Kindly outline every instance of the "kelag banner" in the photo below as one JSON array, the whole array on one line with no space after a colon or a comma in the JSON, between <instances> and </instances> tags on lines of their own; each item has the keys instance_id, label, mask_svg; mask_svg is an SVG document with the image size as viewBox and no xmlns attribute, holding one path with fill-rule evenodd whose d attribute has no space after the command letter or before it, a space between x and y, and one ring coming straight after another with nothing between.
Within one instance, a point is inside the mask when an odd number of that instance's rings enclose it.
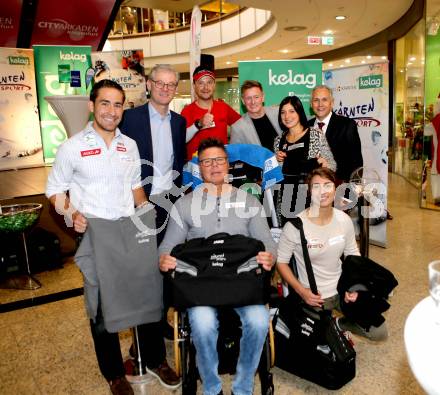
<instances>
[{"instance_id":1,"label":"kelag banner","mask_svg":"<svg viewBox=\"0 0 440 395\"><path fill-rule=\"evenodd\" d=\"M324 84L332 88L334 99L334 110L337 114L354 119L357 123L362 146L362 152L364 163L364 167L370 170L369 174L378 178L384 189L377 189L386 208L387 181L388 177L388 160L387 156L388 144L388 121L389 113L388 90L388 63L376 63L378 64L363 65L324 71ZM383 246L386 246L386 221L370 219L370 241Z\"/></svg>"},{"instance_id":2,"label":"kelag banner","mask_svg":"<svg viewBox=\"0 0 440 395\"><path fill-rule=\"evenodd\" d=\"M440 56L440 31L436 35L426 34L425 69L425 117L423 149L423 166L421 192L421 207L440 209L440 124L440 66L439 62Z\"/></svg>"},{"instance_id":3,"label":"kelag banner","mask_svg":"<svg viewBox=\"0 0 440 395\"><path fill-rule=\"evenodd\" d=\"M312 115L310 107L310 92L316 86L321 84L322 78L322 60L263 60L259 61L242 61L238 63L240 87L245 80L257 80L262 84L265 95L265 105L278 105L284 97L294 95L300 98L303 104L306 114Z\"/></svg>"},{"instance_id":4,"label":"kelag banner","mask_svg":"<svg viewBox=\"0 0 440 395\"><path fill-rule=\"evenodd\" d=\"M86 95L90 90L90 86L86 89L86 72L91 66L91 48L88 46L34 46L35 60L36 78L38 93L38 102L40 111L41 129L45 162L52 163L55 157L57 148L66 138L66 132L61 122L45 99L44 96L61 95Z\"/></svg>"},{"instance_id":5,"label":"kelag banner","mask_svg":"<svg viewBox=\"0 0 440 395\"><path fill-rule=\"evenodd\" d=\"M20 18L22 9L22 0L4 0L0 2L0 47L16 47L19 29Z\"/></svg>"},{"instance_id":6,"label":"kelag banner","mask_svg":"<svg viewBox=\"0 0 440 395\"><path fill-rule=\"evenodd\" d=\"M143 50L122 50L124 51L92 52L92 62L95 73L95 82L104 79L110 79L120 84L124 90L126 95L125 108L131 108L136 107L146 103L147 99L146 94L146 85L143 61Z\"/></svg>"},{"instance_id":7,"label":"kelag banner","mask_svg":"<svg viewBox=\"0 0 440 395\"><path fill-rule=\"evenodd\" d=\"M42 148L39 123L37 101L37 94L35 82L33 50L28 49L0 48L0 170L41 165L43 164Z\"/></svg>"}]
</instances>

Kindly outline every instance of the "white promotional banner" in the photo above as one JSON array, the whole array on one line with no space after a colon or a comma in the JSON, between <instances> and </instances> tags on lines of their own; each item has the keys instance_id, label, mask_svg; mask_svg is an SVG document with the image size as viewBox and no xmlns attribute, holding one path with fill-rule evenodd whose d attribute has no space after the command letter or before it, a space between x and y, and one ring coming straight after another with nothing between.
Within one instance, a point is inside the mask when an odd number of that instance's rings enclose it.
<instances>
[{"instance_id":1,"label":"white promotional banner","mask_svg":"<svg viewBox=\"0 0 440 395\"><path fill-rule=\"evenodd\" d=\"M44 164L43 159L39 121L35 78L33 49L0 48L0 170L16 168L30 167Z\"/></svg>"},{"instance_id":2,"label":"white promotional banner","mask_svg":"<svg viewBox=\"0 0 440 395\"><path fill-rule=\"evenodd\" d=\"M333 89L334 103L334 110L337 114L354 119L357 123L362 146L362 152L364 164L364 176L371 183L377 180L378 185L375 191L379 200L369 202L372 206L377 208L376 212L370 212L370 218L370 225L369 229L371 242L382 246L386 246L386 211L380 210L382 203L386 209L388 169L387 149L388 151L389 87L388 64L387 62L323 71L323 83Z\"/></svg>"},{"instance_id":3,"label":"white promotional banner","mask_svg":"<svg viewBox=\"0 0 440 395\"><path fill-rule=\"evenodd\" d=\"M190 30L190 52L189 50L190 58L190 72L191 90L191 94L192 100L195 100L193 84L192 76L194 71L196 67L200 65L201 57L201 26L202 14L200 9L196 4L193 8L192 12Z\"/></svg>"}]
</instances>

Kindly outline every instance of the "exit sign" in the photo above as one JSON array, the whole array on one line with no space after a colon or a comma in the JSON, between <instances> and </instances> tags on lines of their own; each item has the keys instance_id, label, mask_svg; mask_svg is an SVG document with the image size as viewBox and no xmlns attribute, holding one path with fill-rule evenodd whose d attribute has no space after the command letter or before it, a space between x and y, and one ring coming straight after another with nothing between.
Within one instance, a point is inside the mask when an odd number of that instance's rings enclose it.
<instances>
[{"instance_id":1,"label":"exit sign","mask_svg":"<svg viewBox=\"0 0 440 395\"><path fill-rule=\"evenodd\" d=\"M310 45L320 45L321 43L321 37L319 36L308 36L307 39L307 44Z\"/></svg>"}]
</instances>

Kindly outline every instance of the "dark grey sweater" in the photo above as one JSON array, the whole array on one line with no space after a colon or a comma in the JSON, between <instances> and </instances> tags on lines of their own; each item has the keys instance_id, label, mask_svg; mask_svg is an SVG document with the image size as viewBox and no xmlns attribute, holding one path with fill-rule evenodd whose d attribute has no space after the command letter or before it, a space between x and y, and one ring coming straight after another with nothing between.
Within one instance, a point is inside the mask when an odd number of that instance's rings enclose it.
<instances>
[{"instance_id":1,"label":"dark grey sweater","mask_svg":"<svg viewBox=\"0 0 440 395\"><path fill-rule=\"evenodd\" d=\"M75 260L82 272L84 280L84 289L86 309L90 318L94 320L97 312L98 300L101 304L105 327L110 332L116 332L141 324L160 321L162 312L162 278L159 271L157 259L156 239L154 232L144 231L136 226L135 219L139 220L150 229L154 229L155 218L154 211L150 211L139 216L125 217L114 221L96 218L88 218L88 229L75 256Z\"/></svg>"}]
</instances>

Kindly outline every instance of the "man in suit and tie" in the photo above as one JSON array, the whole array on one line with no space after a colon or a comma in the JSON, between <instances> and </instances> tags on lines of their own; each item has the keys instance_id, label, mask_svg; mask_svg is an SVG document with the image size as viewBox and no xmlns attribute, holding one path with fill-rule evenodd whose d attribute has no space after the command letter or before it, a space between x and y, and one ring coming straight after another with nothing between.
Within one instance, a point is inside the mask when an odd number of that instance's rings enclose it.
<instances>
[{"instance_id":1,"label":"man in suit and tie","mask_svg":"<svg viewBox=\"0 0 440 395\"><path fill-rule=\"evenodd\" d=\"M241 87L241 95L242 101L248 111L237 121L231 127L231 132L230 143L239 143L260 145L273 151L274 147L274 140L277 136L281 136L282 132L278 120L278 106L267 107L263 106L264 100L264 94L262 86L260 82L253 80L245 80Z\"/></svg>"},{"instance_id":2,"label":"man in suit and tie","mask_svg":"<svg viewBox=\"0 0 440 395\"><path fill-rule=\"evenodd\" d=\"M336 175L339 182L349 182L351 173L358 168L363 166L363 161L361 149L361 143L357 127L356 122L350 118L338 115L332 111L334 102L331 89L325 85L321 85L314 88L311 95L311 105L316 117L309 120L309 126L314 126L320 129L324 132L332 152L337 165Z\"/></svg>"},{"instance_id":3,"label":"man in suit and tie","mask_svg":"<svg viewBox=\"0 0 440 395\"><path fill-rule=\"evenodd\" d=\"M170 110L169 105L174 97L177 88L179 77L178 73L169 65L156 65L151 71L147 81L147 88L150 93L150 99L148 103L133 109L126 110L122 122L119 126L122 132L136 141L142 162L142 171L141 176L144 189L149 201L156 205L157 216L156 223L159 232L157 236L159 245L163 237L169 210L174 202L180 194L178 188L181 188L183 167L185 159L185 142L186 126L185 119L180 115Z\"/></svg>"},{"instance_id":4,"label":"man in suit and tie","mask_svg":"<svg viewBox=\"0 0 440 395\"><path fill-rule=\"evenodd\" d=\"M179 82L179 75L170 65L156 65L152 69L147 81L147 88L150 94L150 99L148 103L133 109L126 110L122 122L119 126L122 132L136 141L142 163L141 170L142 184L146 195L149 201L155 204L156 214L157 244L160 244L164 236L170 210L174 203L181 194L182 175L185 158L185 146L186 124L185 119L180 115L170 110L169 105L174 97ZM167 309L170 305L168 283L164 280L164 317L162 321L162 331L167 338L172 338L173 332L167 323L166 316ZM168 367L169 377L159 377L161 383L169 388L175 388L179 382L173 371Z\"/></svg>"}]
</instances>

